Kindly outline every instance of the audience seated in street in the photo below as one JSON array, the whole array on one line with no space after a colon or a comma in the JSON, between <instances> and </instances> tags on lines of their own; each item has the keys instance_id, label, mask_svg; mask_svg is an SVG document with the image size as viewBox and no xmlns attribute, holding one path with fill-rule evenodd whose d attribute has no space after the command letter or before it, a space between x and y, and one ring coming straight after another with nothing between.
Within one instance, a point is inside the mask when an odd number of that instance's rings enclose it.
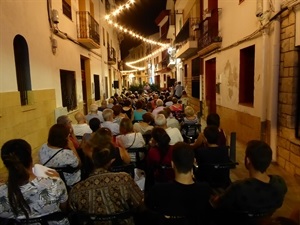
<instances>
[{"instance_id":1,"label":"audience seated in street","mask_svg":"<svg viewBox=\"0 0 300 225\"><path fill-rule=\"evenodd\" d=\"M206 121L206 125L208 126L212 125L213 126L217 126L219 130L219 134L218 143L219 146L227 146L226 134L225 133L220 127L220 116L216 113L211 113L207 116ZM205 146L207 145L207 141L203 133L199 133L198 137L195 142L191 144L193 148L197 148L201 146Z\"/></svg>"},{"instance_id":2,"label":"audience seated in street","mask_svg":"<svg viewBox=\"0 0 300 225\"><path fill-rule=\"evenodd\" d=\"M162 224L158 221L175 218L180 219L182 223L166 223L169 224L177 224L200 225L208 225L211 218L210 215L211 208L209 203L209 199L211 195L211 190L208 184L204 182L195 182L193 178L194 152L189 145L183 142L180 142L174 145L172 153L172 161L171 163L175 173L175 177L174 181L165 183L157 184L150 189L145 196L145 204L147 208L153 212L148 220L159 219L148 224ZM159 217L152 216L156 214Z\"/></svg>"},{"instance_id":3,"label":"audience seated in street","mask_svg":"<svg viewBox=\"0 0 300 225\"><path fill-rule=\"evenodd\" d=\"M270 216L279 208L282 206L287 189L286 183L283 178L277 175L268 175L267 170L272 160L272 150L268 144L259 140L252 140L247 143L244 162L249 174L249 178L232 183L226 191L222 194L214 197L211 201L212 205L221 213L222 212L220 219L222 220L220 224L244 224L243 218L235 216L234 212L255 212L266 213Z\"/></svg>"},{"instance_id":4,"label":"audience seated in street","mask_svg":"<svg viewBox=\"0 0 300 225\"><path fill-rule=\"evenodd\" d=\"M171 111L174 113L178 112L178 111L182 112L183 111L183 107L182 104L178 103L178 98L174 97L172 99L173 105L170 106Z\"/></svg>"},{"instance_id":5,"label":"audience seated in street","mask_svg":"<svg viewBox=\"0 0 300 225\"><path fill-rule=\"evenodd\" d=\"M133 130L136 132L140 132L143 136L146 133L150 133L154 126L154 118L152 114L153 113L146 112L148 113L143 114L142 118L143 120L139 122L134 123L133 126ZM146 144L148 144L147 142Z\"/></svg>"},{"instance_id":6,"label":"audience seated in street","mask_svg":"<svg viewBox=\"0 0 300 225\"><path fill-rule=\"evenodd\" d=\"M112 162L115 160L116 150L115 146L112 143L108 142L106 144L93 146L92 157L95 168L89 177L74 186L71 190L69 196L69 204L72 211L77 212L102 215L107 215L119 213L127 211L138 211L143 204L144 193L143 193L130 175L124 172L108 172ZM123 225L134 225L134 221L132 217L128 219L122 219L116 223L118 224ZM105 222L101 222L102 225L110 225L112 222L107 221Z\"/></svg>"},{"instance_id":7,"label":"audience seated in street","mask_svg":"<svg viewBox=\"0 0 300 225\"><path fill-rule=\"evenodd\" d=\"M177 143L178 142L182 142L183 140L183 138L178 128L167 127L167 121L164 115L162 114L158 114L155 118L155 122L156 126L160 127L166 130L167 133L171 139L170 141L170 145L173 145Z\"/></svg>"},{"instance_id":8,"label":"audience seated in street","mask_svg":"<svg viewBox=\"0 0 300 225\"><path fill-rule=\"evenodd\" d=\"M101 126L101 123L99 119L97 118L92 118L91 120L90 118L89 124L90 130L91 128L92 133L85 133L82 138L82 141L80 147L83 148L86 143L94 134Z\"/></svg>"},{"instance_id":9,"label":"audience seated in street","mask_svg":"<svg viewBox=\"0 0 300 225\"><path fill-rule=\"evenodd\" d=\"M156 102L156 106L153 110L152 113L154 117L161 111L164 109L164 104L162 100L161 99L157 99Z\"/></svg>"},{"instance_id":10,"label":"audience seated in street","mask_svg":"<svg viewBox=\"0 0 300 225\"><path fill-rule=\"evenodd\" d=\"M151 133L152 137L149 144L150 146L146 159L146 183L147 189L152 186L156 183L167 182L174 179L174 172L171 166L172 150L173 146L169 145L170 141L170 137L169 136L164 129L159 127L154 127Z\"/></svg>"},{"instance_id":11,"label":"audience seated in street","mask_svg":"<svg viewBox=\"0 0 300 225\"><path fill-rule=\"evenodd\" d=\"M95 146L102 146L104 145L108 142L114 144L116 147L115 152L116 150L115 159L111 165L112 166L118 166L125 165L130 163L130 156L126 149L125 149L124 145L120 140L117 146L113 141L113 136L111 130L107 128L102 127L97 130L93 135L86 143L83 147L82 150L84 154L82 158L82 179L86 179L92 171L93 171L94 167L92 160L92 154L94 145Z\"/></svg>"},{"instance_id":12,"label":"audience seated in street","mask_svg":"<svg viewBox=\"0 0 300 225\"><path fill-rule=\"evenodd\" d=\"M39 151L39 159L40 163L47 167L56 168L68 167L77 168L79 169L73 173L63 173L66 183L66 185L70 187L76 183L80 181L81 175L79 168L81 164L80 158L69 136L69 129L65 126L61 124L56 124L51 127L49 131L47 143L44 143Z\"/></svg>"},{"instance_id":13,"label":"audience seated in street","mask_svg":"<svg viewBox=\"0 0 300 225\"><path fill-rule=\"evenodd\" d=\"M108 101L107 108L111 109L115 104L114 103L114 98L109 98Z\"/></svg>"},{"instance_id":14,"label":"audience seated in street","mask_svg":"<svg viewBox=\"0 0 300 225\"><path fill-rule=\"evenodd\" d=\"M173 105L172 96L168 96L165 103L163 104L167 107L171 107L169 106Z\"/></svg>"},{"instance_id":15,"label":"audience seated in street","mask_svg":"<svg viewBox=\"0 0 300 225\"><path fill-rule=\"evenodd\" d=\"M143 137L141 133L139 132L135 132L133 129L132 121L128 118L123 118L120 124L120 136L119 134L116 138L116 141L117 145L120 141L123 144L126 149L131 148L140 148L145 147L145 142ZM136 162L136 157L135 153L129 153L132 162ZM144 155L140 155L140 159L144 158Z\"/></svg>"},{"instance_id":16,"label":"audience seated in street","mask_svg":"<svg viewBox=\"0 0 300 225\"><path fill-rule=\"evenodd\" d=\"M101 123L104 122L104 117L103 119L102 111L98 111L98 105L95 103L94 103L90 105L90 112L85 116L86 118L87 124L91 118L95 118L95 117L99 119Z\"/></svg>"},{"instance_id":17,"label":"audience seated in street","mask_svg":"<svg viewBox=\"0 0 300 225\"><path fill-rule=\"evenodd\" d=\"M77 123L72 125L73 127L74 132L75 136L82 136L86 133L92 133L92 131L87 123L86 119L83 113L81 112L77 112L74 117L76 119Z\"/></svg>"},{"instance_id":18,"label":"audience seated in street","mask_svg":"<svg viewBox=\"0 0 300 225\"><path fill-rule=\"evenodd\" d=\"M79 149L80 145L80 144L74 132L72 125L72 120L66 115L62 115L57 118L57 124L61 124L65 126L69 131L69 138L72 142L75 148L75 149Z\"/></svg>"},{"instance_id":19,"label":"audience seated in street","mask_svg":"<svg viewBox=\"0 0 300 225\"><path fill-rule=\"evenodd\" d=\"M6 223L4 218L23 219L30 219L47 215L56 212L67 211L67 205L68 195L64 182L59 178L59 174L52 170L47 170L43 176L38 175L37 171L33 169L32 149L29 143L22 139L13 139L4 143L1 149L1 158L8 171L8 178L6 183L0 184L0 197L1 201L0 208L0 221L7 225L12 223ZM67 219L65 219L54 221L50 224L57 225L68 225L69 223Z\"/></svg>"},{"instance_id":20,"label":"audience seated in street","mask_svg":"<svg viewBox=\"0 0 300 225\"><path fill-rule=\"evenodd\" d=\"M143 120L142 117L147 111L143 108L144 104L143 101L139 100L135 103L136 110L135 108L134 112L134 116L133 121L141 121Z\"/></svg>"},{"instance_id":21,"label":"audience seated in street","mask_svg":"<svg viewBox=\"0 0 300 225\"><path fill-rule=\"evenodd\" d=\"M219 169L221 168L215 168L214 165L221 164L230 163L228 148L225 146L218 146L218 136L219 134L218 127L214 126L207 126L204 130L204 135L207 141L207 146L201 147L195 149L195 156L198 168L195 172L194 170L196 181L205 181L209 183L212 188L221 188L225 189L231 184L230 173L230 167Z\"/></svg>"},{"instance_id":22,"label":"audience seated in street","mask_svg":"<svg viewBox=\"0 0 300 225\"><path fill-rule=\"evenodd\" d=\"M165 107L164 110L160 111L159 114L163 114L165 117L167 121L167 127L176 128L180 130L181 128L179 121L174 117L173 116L169 107Z\"/></svg>"},{"instance_id":23,"label":"audience seated in street","mask_svg":"<svg viewBox=\"0 0 300 225\"><path fill-rule=\"evenodd\" d=\"M128 118L127 114L126 113L122 113L122 106L118 104L116 106L115 104L112 108L114 116L112 117L114 117L113 122L114 122L120 125L120 123L123 118Z\"/></svg>"},{"instance_id":24,"label":"audience seated in street","mask_svg":"<svg viewBox=\"0 0 300 225\"><path fill-rule=\"evenodd\" d=\"M130 120L132 121L134 117L132 106L132 104L130 100L129 99L125 99L124 102L122 109L122 113L125 113Z\"/></svg>"},{"instance_id":25,"label":"audience seated in street","mask_svg":"<svg viewBox=\"0 0 300 225\"><path fill-rule=\"evenodd\" d=\"M113 120L113 113L114 113L112 109L106 109L103 111L103 115L104 121L101 125L101 127L104 127L109 128L114 136L119 135L119 125L118 123L114 123Z\"/></svg>"},{"instance_id":26,"label":"audience seated in street","mask_svg":"<svg viewBox=\"0 0 300 225\"><path fill-rule=\"evenodd\" d=\"M101 105L102 106L98 107L98 111L102 111L107 108L107 102L108 101L105 100L101 101Z\"/></svg>"}]
</instances>

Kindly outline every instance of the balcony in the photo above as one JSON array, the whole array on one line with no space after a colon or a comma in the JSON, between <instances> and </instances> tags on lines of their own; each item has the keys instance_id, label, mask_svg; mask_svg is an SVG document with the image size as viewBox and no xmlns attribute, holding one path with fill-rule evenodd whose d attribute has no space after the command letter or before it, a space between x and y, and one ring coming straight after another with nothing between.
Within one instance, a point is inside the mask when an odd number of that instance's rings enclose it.
<instances>
[{"instance_id":1,"label":"balcony","mask_svg":"<svg viewBox=\"0 0 300 225\"><path fill-rule=\"evenodd\" d=\"M222 38L219 34L218 25L219 18L218 17L218 13L220 9L214 9L210 11L210 16L200 22L199 26L200 32L200 36L198 42L199 49L198 54L200 55L204 55L213 51L221 47L222 42Z\"/></svg>"},{"instance_id":2,"label":"balcony","mask_svg":"<svg viewBox=\"0 0 300 225\"><path fill-rule=\"evenodd\" d=\"M177 35L174 42L178 48L176 54L176 58L188 58L196 54L198 50L198 40L200 32L199 33L199 28L198 24L200 24L200 18L189 18L183 26L182 28Z\"/></svg>"},{"instance_id":3,"label":"balcony","mask_svg":"<svg viewBox=\"0 0 300 225\"><path fill-rule=\"evenodd\" d=\"M96 21L90 14L89 12L85 11L81 11L77 12L77 34L78 42L90 49L99 49L100 47L99 25Z\"/></svg>"},{"instance_id":4,"label":"balcony","mask_svg":"<svg viewBox=\"0 0 300 225\"><path fill-rule=\"evenodd\" d=\"M108 45L108 49L107 47L108 53L108 57L107 61L109 65L115 65L117 61L116 58L116 53L115 49L111 47Z\"/></svg>"},{"instance_id":5,"label":"balcony","mask_svg":"<svg viewBox=\"0 0 300 225\"><path fill-rule=\"evenodd\" d=\"M213 51L221 47L222 41L222 37L219 36L214 34L211 32L207 32L200 38L199 39L199 50L198 54L201 56Z\"/></svg>"}]
</instances>

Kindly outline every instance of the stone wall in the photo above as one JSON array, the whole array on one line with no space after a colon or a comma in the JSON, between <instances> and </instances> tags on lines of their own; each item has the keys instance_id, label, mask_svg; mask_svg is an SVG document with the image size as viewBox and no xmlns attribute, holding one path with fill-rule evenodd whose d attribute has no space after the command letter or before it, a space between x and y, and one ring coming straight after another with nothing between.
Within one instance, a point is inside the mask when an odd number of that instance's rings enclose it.
<instances>
[{"instance_id":1,"label":"stone wall","mask_svg":"<svg viewBox=\"0 0 300 225\"><path fill-rule=\"evenodd\" d=\"M295 138L295 123L296 113L297 91L299 93L299 87L297 87L299 77L299 51L295 46L295 12L292 10L286 10L281 16L281 46L280 67L279 88L278 125L277 160L278 164L290 173L300 175L300 140Z\"/></svg>"}]
</instances>

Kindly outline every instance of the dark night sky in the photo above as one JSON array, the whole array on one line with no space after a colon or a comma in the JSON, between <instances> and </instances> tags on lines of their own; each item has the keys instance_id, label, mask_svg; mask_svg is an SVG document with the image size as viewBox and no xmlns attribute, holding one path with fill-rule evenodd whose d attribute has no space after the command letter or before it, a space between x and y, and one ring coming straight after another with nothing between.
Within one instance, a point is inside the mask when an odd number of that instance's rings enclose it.
<instances>
[{"instance_id":1,"label":"dark night sky","mask_svg":"<svg viewBox=\"0 0 300 225\"><path fill-rule=\"evenodd\" d=\"M135 0L134 5L129 9L124 11L118 16L116 21L121 25L130 29L143 36L148 36L159 31L158 27L155 23L155 19L166 6L166 0ZM140 43L139 40L135 39L128 35L124 35L124 39L121 44L122 59L128 55L128 50L133 47L138 45ZM116 0L117 5L123 4L127 2L127 0Z\"/></svg>"}]
</instances>

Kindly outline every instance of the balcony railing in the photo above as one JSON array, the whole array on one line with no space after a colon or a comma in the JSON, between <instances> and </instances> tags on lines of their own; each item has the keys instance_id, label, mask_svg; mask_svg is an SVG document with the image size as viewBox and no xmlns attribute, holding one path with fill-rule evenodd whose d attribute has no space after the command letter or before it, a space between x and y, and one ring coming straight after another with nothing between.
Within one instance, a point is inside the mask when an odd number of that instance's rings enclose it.
<instances>
[{"instance_id":1,"label":"balcony railing","mask_svg":"<svg viewBox=\"0 0 300 225\"><path fill-rule=\"evenodd\" d=\"M218 13L219 9L214 9L216 10L211 10L210 15L211 16L201 21L199 25L200 35L198 42L199 54L202 55L221 47L222 39L223 38L219 35L218 20L219 22Z\"/></svg>"},{"instance_id":2,"label":"balcony railing","mask_svg":"<svg viewBox=\"0 0 300 225\"><path fill-rule=\"evenodd\" d=\"M84 45L90 48L100 48L100 40L99 29L99 25L95 19L91 16L89 12L85 11L80 11L78 12L77 13L77 21L78 19L77 26L77 31L78 41Z\"/></svg>"},{"instance_id":3,"label":"balcony railing","mask_svg":"<svg viewBox=\"0 0 300 225\"><path fill-rule=\"evenodd\" d=\"M222 42L222 37L221 37L217 35L212 32L209 32L209 31L204 34L203 34L201 38L199 38L199 43L198 45L200 50L214 43Z\"/></svg>"},{"instance_id":4,"label":"balcony railing","mask_svg":"<svg viewBox=\"0 0 300 225\"><path fill-rule=\"evenodd\" d=\"M113 65L116 64L116 53L115 49L111 47L108 45L108 49L107 47L108 53L108 63L109 65Z\"/></svg>"},{"instance_id":5,"label":"balcony railing","mask_svg":"<svg viewBox=\"0 0 300 225\"><path fill-rule=\"evenodd\" d=\"M198 17L190 17L185 23L177 35L175 39L175 44L183 44L190 40L195 40L199 38L199 34L200 34L199 30L200 18Z\"/></svg>"}]
</instances>

